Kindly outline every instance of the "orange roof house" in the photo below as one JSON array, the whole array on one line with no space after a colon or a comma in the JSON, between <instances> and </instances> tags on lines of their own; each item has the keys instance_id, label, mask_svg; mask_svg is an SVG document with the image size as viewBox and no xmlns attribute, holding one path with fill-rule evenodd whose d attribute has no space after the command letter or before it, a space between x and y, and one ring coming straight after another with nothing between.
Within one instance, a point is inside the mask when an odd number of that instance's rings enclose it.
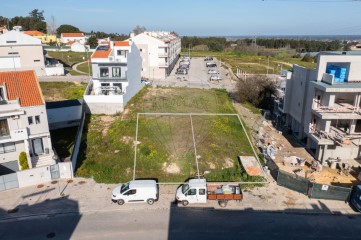
<instances>
[{"instance_id":1,"label":"orange roof house","mask_svg":"<svg viewBox=\"0 0 361 240\"><path fill-rule=\"evenodd\" d=\"M84 37L84 33L62 33L61 36L64 37Z\"/></svg>"},{"instance_id":2,"label":"orange roof house","mask_svg":"<svg viewBox=\"0 0 361 240\"><path fill-rule=\"evenodd\" d=\"M129 42L127 41L114 41L114 46L130 46Z\"/></svg>"},{"instance_id":3,"label":"orange roof house","mask_svg":"<svg viewBox=\"0 0 361 240\"><path fill-rule=\"evenodd\" d=\"M29 30L31 31L24 31L24 33L29 35L32 36L41 36L45 35L45 34L39 31L33 30Z\"/></svg>"},{"instance_id":4,"label":"orange roof house","mask_svg":"<svg viewBox=\"0 0 361 240\"><path fill-rule=\"evenodd\" d=\"M35 71L13 71L11 72L0 72L0 84L6 87L7 96L8 100L14 100L19 99L20 105L22 107L36 106L45 104L38 80L36 76Z\"/></svg>"}]
</instances>

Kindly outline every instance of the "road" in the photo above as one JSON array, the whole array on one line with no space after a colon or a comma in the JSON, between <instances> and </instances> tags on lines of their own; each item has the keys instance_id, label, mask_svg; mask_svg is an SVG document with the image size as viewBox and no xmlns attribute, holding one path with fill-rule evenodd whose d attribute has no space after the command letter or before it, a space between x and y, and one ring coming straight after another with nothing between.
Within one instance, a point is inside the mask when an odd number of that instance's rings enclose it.
<instances>
[{"instance_id":1,"label":"road","mask_svg":"<svg viewBox=\"0 0 361 240\"><path fill-rule=\"evenodd\" d=\"M174 205L170 209L121 211L113 211L85 214L69 214L38 217L13 221L0 221L0 239L80 239L201 239L304 239L359 239L361 228L361 217L357 215L336 215L324 214L318 215L277 212L235 211L185 207L178 207Z\"/></svg>"}]
</instances>

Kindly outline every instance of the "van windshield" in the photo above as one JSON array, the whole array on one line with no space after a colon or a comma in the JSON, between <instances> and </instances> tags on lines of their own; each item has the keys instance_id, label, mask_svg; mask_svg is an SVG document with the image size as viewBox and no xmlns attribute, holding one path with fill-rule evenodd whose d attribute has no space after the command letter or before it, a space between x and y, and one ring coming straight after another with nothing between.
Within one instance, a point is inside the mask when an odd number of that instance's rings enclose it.
<instances>
[{"instance_id":1,"label":"van windshield","mask_svg":"<svg viewBox=\"0 0 361 240\"><path fill-rule=\"evenodd\" d=\"M120 193L123 193L129 189L129 183L124 184L122 185Z\"/></svg>"},{"instance_id":2,"label":"van windshield","mask_svg":"<svg viewBox=\"0 0 361 240\"><path fill-rule=\"evenodd\" d=\"M189 189L190 188L188 184L184 184L182 187L182 193L185 194Z\"/></svg>"}]
</instances>

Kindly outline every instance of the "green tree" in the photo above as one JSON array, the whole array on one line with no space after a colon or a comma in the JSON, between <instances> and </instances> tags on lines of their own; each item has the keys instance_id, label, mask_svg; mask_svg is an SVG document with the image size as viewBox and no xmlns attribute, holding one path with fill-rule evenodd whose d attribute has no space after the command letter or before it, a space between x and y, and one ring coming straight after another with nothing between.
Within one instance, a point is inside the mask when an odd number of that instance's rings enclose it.
<instances>
[{"instance_id":1,"label":"green tree","mask_svg":"<svg viewBox=\"0 0 361 240\"><path fill-rule=\"evenodd\" d=\"M77 27L67 24L63 24L58 27L56 31L59 36L62 33L69 33L82 32Z\"/></svg>"},{"instance_id":2,"label":"green tree","mask_svg":"<svg viewBox=\"0 0 361 240\"><path fill-rule=\"evenodd\" d=\"M91 48L96 48L98 44L97 39L95 36L91 36L90 38L89 36L87 43L85 44L90 45Z\"/></svg>"},{"instance_id":3,"label":"green tree","mask_svg":"<svg viewBox=\"0 0 361 240\"><path fill-rule=\"evenodd\" d=\"M44 21L45 19L43 15L44 13L43 9L42 11L37 10L39 9L35 9L30 12L29 13L29 17L37 20L38 21Z\"/></svg>"},{"instance_id":4,"label":"green tree","mask_svg":"<svg viewBox=\"0 0 361 240\"><path fill-rule=\"evenodd\" d=\"M19 161L21 168L21 170L29 169L29 167L27 157L25 152L21 152L19 156Z\"/></svg>"}]
</instances>

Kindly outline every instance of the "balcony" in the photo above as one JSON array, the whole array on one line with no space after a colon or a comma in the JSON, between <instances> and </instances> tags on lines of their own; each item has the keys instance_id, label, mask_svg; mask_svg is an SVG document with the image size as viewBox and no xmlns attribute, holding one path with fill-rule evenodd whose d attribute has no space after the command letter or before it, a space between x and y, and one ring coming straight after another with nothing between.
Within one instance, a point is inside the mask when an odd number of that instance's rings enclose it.
<instances>
[{"instance_id":1,"label":"balcony","mask_svg":"<svg viewBox=\"0 0 361 240\"><path fill-rule=\"evenodd\" d=\"M158 65L160 67L165 67L165 68L169 66L169 63L167 62L159 62Z\"/></svg>"},{"instance_id":2,"label":"balcony","mask_svg":"<svg viewBox=\"0 0 361 240\"><path fill-rule=\"evenodd\" d=\"M126 76L116 76L104 75L98 74L96 78L96 79L103 80L109 80L111 81L114 80L112 81L117 80L127 80Z\"/></svg>"},{"instance_id":3,"label":"balcony","mask_svg":"<svg viewBox=\"0 0 361 240\"><path fill-rule=\"evenodd\" d=\"M0 101L1 110L0 111L0 116L4 116L1 114L5 113L17 111L21 110L20 109L20 104L18 100L2 100L4 101Z\"/></svg>"},{"instance_id":4,"label":"balcony","mask_svg":"<svg viewBox=\"0 0 361 240\"><path fill-rule=\"evenodd\" d=\"M331 126L329 132L327 132L316 129L311 128L310 130L310 134L311 138L315 140L318 144L323 145L331 145L336 144L344 146L350 145L349 146L355 145L357 146L361 145L361 133L355 133L351 134L347 133L342 129Z\"/></svg>"},{"instance_id":5,"label":"balcony","mask_svg":"<svg viewBox=\"0 0 361 240\"><path fill-rule=\"evenodd\" d=\"M27 129L25 128L21 129L11 130L9 132L9 135L4 135L0 136L0 143L13 142L20 141L28 139L28 136Z\"/></svg>"},{"instance_id":6,"label":"balcony","mask_svg":"<svg viewBox=\"0 0 361 240\"><path fill-rule=\"evenodd\" d=\"M164 58L162 57L168 57L168 53L158 53L158 57Z\"/></svg>"},{"instance_id":7,"label":"balcony","mask_svg":"<svg viewBox=\"0 0 361 240\"><path fill-rule=\"evenodd\" d=\"M320 104L318 100L314 100L313 106L312 110L314 114L322 119L361 119L361 111L359 107L355 107L355 106L349 103L336 103L335 102L333 106L325 106Z\"/></svg>"}]
</instances>

